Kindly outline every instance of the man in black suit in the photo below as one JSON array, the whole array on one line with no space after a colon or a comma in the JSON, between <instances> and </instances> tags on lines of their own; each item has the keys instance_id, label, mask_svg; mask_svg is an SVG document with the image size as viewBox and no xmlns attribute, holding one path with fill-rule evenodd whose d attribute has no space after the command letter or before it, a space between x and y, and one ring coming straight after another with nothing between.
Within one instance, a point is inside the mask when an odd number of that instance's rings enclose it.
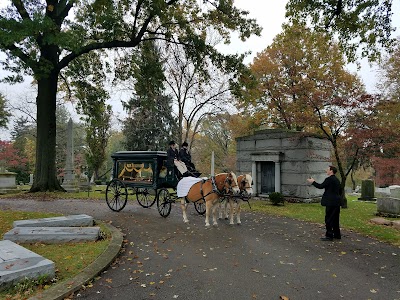
<instances>
[{"instance_id":1,"label":"man in black suit","mask_svg":"<svg viewBox=\"0 0 400 300\"><path fill-rule=\"evenodd\" d=\"M331 241L335 238L336 239L341 239L340 227L339 226L340 209L341 203L340 182L335 175L337 172L337 168L333 166L329 166L326 171L328 176L322 184L318 183L312 178L307 179L307 181L317 188L320 189L325 189L321 201L321 205L326 207L325 214L325 218L326 232L325 237L322 237L321 240L326 241Z\"/></svg>"},{"instance_id":2,"label":"man in black suit","mask_svg":"<svg viewBox=\"0 0 400 300\"><path fill-rule=\"evenodd\" d=\"M183 142L181 148L179 151L179 156L181 160L182 161L183 161L190 171L195 171L195 167L191 160L191 155L188 148L188 144L187 142Z\"/></svg>"},{"instance_id":3,"label":"man in black suit","mask_svg":"<svg viewBox=\"0 0 400 300\"><path fill-rule=\"evenodd\" d=\"M178 150L176 149L176 145L175 141L170 141L169 143L169 147L167 151L167 167L170 168L174 167L174 172L176 176L180 179L188 172L187 168L184 162L181 161L180 158Z\"/></svg>"}]
</instances>

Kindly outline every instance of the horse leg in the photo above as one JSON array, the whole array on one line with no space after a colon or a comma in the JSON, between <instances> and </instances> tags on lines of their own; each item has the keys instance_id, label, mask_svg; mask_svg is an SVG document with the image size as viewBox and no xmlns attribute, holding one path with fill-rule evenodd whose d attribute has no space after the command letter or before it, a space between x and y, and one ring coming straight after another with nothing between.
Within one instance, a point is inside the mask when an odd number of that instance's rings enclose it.
<instances>
[{"instance_id":1,"label":"horse leg","mask_svg":"<svg viewBox=\"0 0 400 300\"><path fill-rule=\"evenodd\" d=\"M218 206L219 208L219 219L222 219L223 218L223 214L226 212L223 212L223 204L221 201Z\"/></svg>"},{"instance_id":2,"label":"horse leg","mask_svg":"<svg viewBox=\"0 0 400 300\"><path fill-rule=\"evenodd\" d=\"M189 221L187 217L187 212L186 214L188 204L184 198L182 198L181 201L181 210L182 208L183 219L184 223L189 223Z\"/></svg>"},{"instance_id":3,"label":"horse leg","mask_svg":"<svg viewBox=\"0 0 400 300\"><path fill-rule=\"evenodd\" d=\"M231 199L229 199L229 204L230 208L229 217L230 223L228 224L233 225L234 223L234 201Z\"/></svg>"},{"instance_id":4,"label":"horse leg","mask_svg":"<svg viewBox=\"0 0 400 300\"><path fill-rule=\"evenodd\" d=\"M218 199L213 203L212 204L213 221L213 226L218 226L217 219L217 205L219 201L219 199Z\"/></svg>"},{"instance_id":5,"label":"horse leg","mask_svg":"<svg viewBox=\"0 0 400 300\"><path fill-rule=\"evenodd\" d=\"M212 201L205 201L206 208L205 219L205 225L206 227L210 227L209 219L211 210L212 208Z\"/></svg>"},{"instance_id":6,"label":"horse leg","mask_svg":"<svg viewBox=\"0 0 400 300\"><path fill-rule=\"evenodd\" d=\"M242 200L238 199L236 208L237 224L240 225L241 225L240 214L241 210L241 206Z\"/></svg>"},{"instance_id":7,"label":"horse leg","mask_svg":"<svg viewBox=\"0 0 400 300\"><path fill-rule=\"evenodd\" d=\"M224 204L224 208L225 220L228 220L228 202L230 202L230 200L225 199Z\"/></svg>"}]
</instances>

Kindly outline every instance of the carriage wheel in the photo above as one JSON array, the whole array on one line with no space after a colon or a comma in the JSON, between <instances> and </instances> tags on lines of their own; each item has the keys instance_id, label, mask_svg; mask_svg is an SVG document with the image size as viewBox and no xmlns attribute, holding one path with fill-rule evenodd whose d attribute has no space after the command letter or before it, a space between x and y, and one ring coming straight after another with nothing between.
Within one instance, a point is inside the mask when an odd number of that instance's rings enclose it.
<instances>
[{"instance_id":1,"label":"carriage wheel","mask_svg":"<svg viewBox=\"0 0 400 300\"><path fill-rule=\"evenodd\" d=\"M121 211L125 206L127 202L128 192L127 194L127 189L125 185L122 181L117 179L113 179L107 186L106 191L106 200L107 204L111 210L116 211Z\"/></svg>"},{"instance_id":2,"label":"carriage wheel","mask_svg":"<svg viewBox=\"0 0 400 300\"><path fill-rule=\"evenodd\" d=\"M136 197L138 202L142 207L147 208L151 207L154 204L156 200L156 196L149 193L149 190L146 188L137 188L136 191Z\"/></svg>"},{"instance_id":3,"label":"carriage wheel","mask_svg":"<svg viewBox=\"0 0 400 300\"><path fill-rule=\"evenodd\" d=\"M164 189L160 189L157 195L157 205L158 211L162 217L166 217L170 214L172 203L170 194L168 190L163 188Z\"/></svg>"},{"instance_id":4,"label":"carriage wheel","mask_svg":"<svg viewBox=\"0 0 400 300\"><path fill-rule=\"evenodd\" d=\"M202 200L194 202L195 210L201 215L203 215L206 211L206 206L204 201Z\"/></svg>"}]
</instances>

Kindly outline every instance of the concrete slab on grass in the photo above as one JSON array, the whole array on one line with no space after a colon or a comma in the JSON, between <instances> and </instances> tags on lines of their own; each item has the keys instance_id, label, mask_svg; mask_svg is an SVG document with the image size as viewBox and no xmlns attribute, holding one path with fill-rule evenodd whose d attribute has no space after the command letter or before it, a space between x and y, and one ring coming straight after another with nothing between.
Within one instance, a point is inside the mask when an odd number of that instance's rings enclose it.
<instances>
[{"instance_id":1,"label":"concrete slab on grass","mask_svg":"<svg viewBox=\"0 0 400 300\"><path fill-rule=\"evenodd\" d=\"M88 215L84 214L78 215L72 215L56 217L37 219L22 220L14 221L13 224L14 227L74 227L89 226L93 226L94 221L92 217Z\"/></svg>"},{"instance_id":2,"label":"concrete slab on grass","mask_svg":"<svg viewBox=\"0 0 400 300\"><path fill-rule=\"evenodd\" d=\"M8 240L20 243L42 242L43 243L59 243L74 242L95 241L98 239L100 231L100 227L16 227L4 234L4 240Z\"/></svg>"},{"instance_id":3,"label":"concrete slab on grass","mask_svg":"<svg viewBox=\"0 0 400 300\"><path fill-rule=\"evenodd\" d=\"M34 279L45 275L52 279L55 275L55 266L53 262L9 240L0 241L0 290L10 287L18 282L27 279Z\"/></svg>"}]
</instances>

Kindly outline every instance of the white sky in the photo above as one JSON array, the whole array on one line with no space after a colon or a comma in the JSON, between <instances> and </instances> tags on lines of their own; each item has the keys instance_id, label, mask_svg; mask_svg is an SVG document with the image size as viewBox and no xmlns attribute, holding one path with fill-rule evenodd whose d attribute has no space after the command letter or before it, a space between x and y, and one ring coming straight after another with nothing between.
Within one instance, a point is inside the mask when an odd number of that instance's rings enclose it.
<instances>
[{"instance_id":1,"label":"white sky","mask_svg":"<svg viewBox=\"0 0 400 300\"><path fill-rule=\"evenodd\" d=\"M285 6L288 0L235 0L235 5L240 8L249 11L249 17L256 19L258 23L263 29L261 37L253 36L245 42L241 42L237 37L233 37L230 45L221 45L218 48L225 53L243 53L250 50L253 53L244 61L249 64L255 55L270 45L274 37L281 32L281 26L285 19ZM0 92L4 94L7 99L15 103L19 101L23 101L27 98L34 100L36 96L29 86L29 81L23 84L11 86L10 85L0 84ZM365 84L368 92L372 93L376 91L375 88L376 80L374 68L371 68L366 60L362 60L362 69L358 72ZM111 102L114 108L114 112L122 112L122 107L121 102L122 94L114 93ZM394 1L392 11L395 12L394 20L394 26L400 28L400 15L395 13L400 11L400 1ZM8 139L10 134L6 131L0 131L0 139ZM69 104L71 112L76 119L77 117L72 104ZM348 66L351 71L356 72L355 66ZM398 28L397 33L400 35L400 30ZM2 74L2 70L0 70L0 77ZM10 124L10 128L13 126Z\"/></svg>"}]
</instances>

